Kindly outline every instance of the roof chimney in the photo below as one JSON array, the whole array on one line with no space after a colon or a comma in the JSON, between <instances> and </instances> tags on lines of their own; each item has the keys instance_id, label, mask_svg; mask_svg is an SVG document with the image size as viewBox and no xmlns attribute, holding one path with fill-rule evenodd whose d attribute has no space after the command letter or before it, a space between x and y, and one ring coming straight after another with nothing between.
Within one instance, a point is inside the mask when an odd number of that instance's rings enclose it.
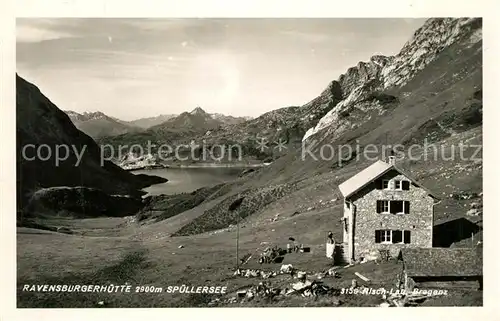
<instances>
[{"instance_id":1,"label":"roof chimney","mask_svg":"<svg viewBox=\"0 0 500 321\"><path fill-rule=\"evenodd\" d=\"M396 157L391 155L391 156L388 157L388 163L391 165L395 165L396 161Z\"/></svg>"}]
</instances>

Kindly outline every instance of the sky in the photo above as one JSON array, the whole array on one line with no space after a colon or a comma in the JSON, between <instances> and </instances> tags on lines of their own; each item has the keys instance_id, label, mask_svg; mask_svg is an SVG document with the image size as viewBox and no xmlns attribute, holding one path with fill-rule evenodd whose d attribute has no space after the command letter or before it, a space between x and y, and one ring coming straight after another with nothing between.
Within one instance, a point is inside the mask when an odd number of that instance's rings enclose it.
<instances>
[{"instance_id":1,"label":"sky","mask_svg":"<svg viewBox=\"0 0 500 321\"><path fill-rule=\"evenodd\" d=\"M178 114L200 106L207 112L238 116L258 116L268 111L288 106L300 106L315 98L326 88L329 82L336 79L350 67L376 54L395 55L426 19L390 19L382 18L364 19L316 18L230 19L188 18L184 19L64 18L44 19L18 18L16 23L17 45L17 72L22 77L38 86L42 92L61 109L82 112L100 111L123 120L131 120L163 114Z\"/></svg>"}]
</instances>

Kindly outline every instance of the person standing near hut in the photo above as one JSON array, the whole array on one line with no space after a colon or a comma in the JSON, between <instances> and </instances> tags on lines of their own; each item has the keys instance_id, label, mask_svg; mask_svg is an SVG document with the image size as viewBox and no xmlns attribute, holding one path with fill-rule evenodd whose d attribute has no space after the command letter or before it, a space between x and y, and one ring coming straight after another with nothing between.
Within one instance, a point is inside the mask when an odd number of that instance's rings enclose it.
<instances>
[{"instance_id":1,"label":"person standing near hut","mask_svg":"<svg viewBox=\"0 0 500 321\"><path fill-rule=\"evenodd\" d=\"M334 263L335 249L336 244L335 240L331 231L329 231L328 234L326 246L326 256L332 260L332 264Z\"/></svg>"}]
</instances>

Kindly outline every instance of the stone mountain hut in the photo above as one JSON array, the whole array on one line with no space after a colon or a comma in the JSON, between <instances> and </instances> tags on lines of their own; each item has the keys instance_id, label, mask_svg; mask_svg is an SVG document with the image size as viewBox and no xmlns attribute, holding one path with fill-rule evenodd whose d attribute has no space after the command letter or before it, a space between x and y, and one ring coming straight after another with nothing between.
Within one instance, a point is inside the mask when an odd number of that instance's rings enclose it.
<instances>
[{"instance_id":1,"label":"stone mountain hut","mask_svg":"<svg viewBox=\"0 0 500 321\"><path fill-rule=\"evenodd\" d=\"M364 259L369 260L385 255L396 257L402 248L431 248L432 244L434 213L434 206L438 198L431 192L396 165L394 156L390 156L388 163L379 160L341 184L339 188L344 198L343 233L343 258L350 263Z\"/></svg>"}]
</instances>

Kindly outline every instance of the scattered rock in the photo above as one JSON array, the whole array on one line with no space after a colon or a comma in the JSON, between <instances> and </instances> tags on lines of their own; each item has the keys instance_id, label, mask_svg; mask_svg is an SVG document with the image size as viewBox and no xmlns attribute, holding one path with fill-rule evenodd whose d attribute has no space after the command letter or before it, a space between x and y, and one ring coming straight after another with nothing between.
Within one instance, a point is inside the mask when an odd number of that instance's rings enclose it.
<instances>
[{"instance_id":1,"label":"scattered rock","mask_svg":"<svg viewBox=\"0 0 500 321\"><path fill-rule=\"evenodd\" d=\"M292 272L294 269L292 265L293 264L283 264L280 269L280 273L292 273Z\"/></svg>"},{"instance_id":2,"label":"scattered rock","mask_svg":"<svg viewBox=\"0 0 500 321\"><path fill-rule=\"evenodd\" d=\"M479 194L474 192L467 192L461 191L463 192L453 193L455 194L450 194L450 197L457 200L467 200L479 197Z\"/></svg>"},{"instance_id":3,"label":"scattered rock","mask_svg":"<svg viewBox=\"0 0 500 321\"><path fill-rule=\"evenodd\" d=\"M246 297L248 300L252 300L254 296L253 292L252 291L248 291L247 293L246 291Z\"/></svg>"},{"instance_id":4,"label":"scattered rock","mask_svg":"<svg viewBox=\"0 0 500 321\"><path fill-rule=\"evenodd\" d=\"M246 175L255 171L255 169L251 168L247 169L246 169L242 171L239 175L239 177L245 176Z\"/></svg>"},{"instance_id":5,"label":"scattered rock","mask_svg":"<svg viewBox=\"0 0 500 321\"><path fill-rule=\"evenodd\" d=\"M213 306L220 302L220 298L216 298L212 300L208 303L208 306ZM233 299L232 297L230 300Z\"/></svg>"},{"instance_id":6,"label":"scattered rock","mask_svg":"<svg viewBox=\"0 0 500 321\"><path fill-rule=\"evenodd\" d=\"M478 209L482 207L482 205L476 202L474 202L470 204L470 207L473 209Z\"/></svg>"},{"instance_id":7,"label":"scattered rock","mask_svg":"<svg viewBox=\"0 0 500 321\"><path fill-rule=\"evenodd\" d=\"M256 270L252 270L248 269L250 270L246 270L245 275L245 277L249 278L252 277L258 277L260 273L260 271Z\"/></svg>"},{"instance_id":8,"label":"scattered rock","mask_svg":"<svg viewBox=\"0 0 500 321\"><path fill-rule=\"evenodd\" d=\"M292 284L292 290L287 292L288 295L294 293L299 294L304 297L323 295L330 294L334 294L334 289L324 284L320 281L310 281L306 280Z\"/></svg>"},{"instance_id":9,"label":"scattered rock","mask_svg":"<svg viewBox=\"0 0 500 321\"><path fill-rule=\"evenodd\" d=\"M73 234L73 231L66 227L58 227L56 231L59 233L72 234Z\"/></svg>"},{"instance_id":10,"label":"scattered rock","mask_svg":"<svg viewBox=\"0 0 500 321\"><path fill-rule=\"evenodd\" d=\"M301 281L293 284L292 283L292 288L296 291L300 291L304 290L312 285L312 282L307 280L304 282ZM305 278L305 275L304 276Z\"/></svg>"},{"instance_id":11,"label":"scattered rock","mask_svg":"<svg viewBox=\"0 0 500 321\"><path fill-rule=\"evenodd\" d=\"M337 268L334 267L330 268L327 272L326 271L327 275L336 277L338 275L336 271L336 269Z\"/></svg>"},{"instance_id":12,"label":"scattered rock","mask_svg":"<svg viewBox=\"0 0 500 321\"><path fill-rule=\"evenodd\" d=\"M306 277L306 272L302 271L298 271L297 274L297 279L302 280L304 280Z\"/></svg>"},{"instance_id":13,"label":"scattered rock","mask_svg":"<svg viewBox=\"0 0 500 321\"><path fill-rule=\"evenodd\" d=\"M481 214L481 211L480 210L476 208L471 208L473 209L468 210L466 214L468 216L477 216Z\"/></svg>"}]
</instances>

